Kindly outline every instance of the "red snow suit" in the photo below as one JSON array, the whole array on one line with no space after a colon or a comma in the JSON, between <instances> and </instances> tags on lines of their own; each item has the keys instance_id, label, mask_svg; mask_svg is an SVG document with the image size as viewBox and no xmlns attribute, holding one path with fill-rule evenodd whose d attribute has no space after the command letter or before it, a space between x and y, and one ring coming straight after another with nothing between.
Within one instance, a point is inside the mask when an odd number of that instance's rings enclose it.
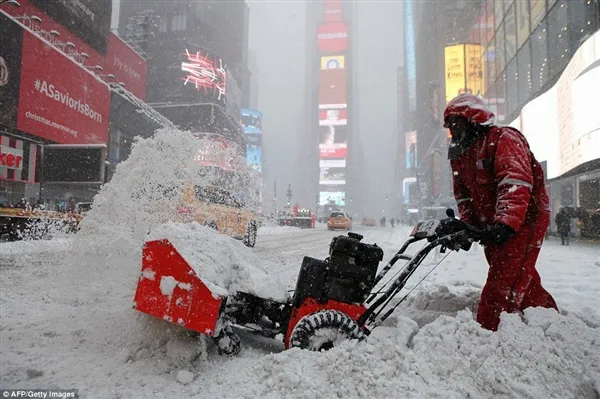
<instances>
[{"instance_id":1,"label":"red snow suit","mask_svg":"<svg viewBox=\"0 0 600 399\"><path fill-rule=\"evenodd\" d=\"M490 267L486 283L482 292L476 320L485 328L491 330L497 329L502 311L512 312L538 306L557 309L554 299L543 287L535 265L550 219L549 199L545 187L543 170L532 154L525 138L518 130L507 127L498 127L491 124L494 116L476 96L462 95L449 102L444 114L445 122L449 116L462 116L475 124L491 126L489 132L478 137L457 160L451 160L454 193L462 220L480 228L492 223L500 223L510 226L517 234L504 245L489 245L485 247L485 255Z\"/></svg>"}]
</instances>

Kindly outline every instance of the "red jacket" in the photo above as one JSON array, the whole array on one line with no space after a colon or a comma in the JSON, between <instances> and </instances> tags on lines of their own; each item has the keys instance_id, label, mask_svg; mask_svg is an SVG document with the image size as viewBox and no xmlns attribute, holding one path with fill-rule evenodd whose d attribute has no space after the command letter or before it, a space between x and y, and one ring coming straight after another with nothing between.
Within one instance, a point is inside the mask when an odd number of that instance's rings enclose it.
<instances>
[{"instance_id":1,"label":"red jacket","mask_svg":"<svg viewBox=\"0 0 600 399\"><path fill-rule=\"evenodd\" d=\"M535 223L539 212L549 212L549 200L545 187L543 170L531 152L525 138L518 130L508 127L499 127L493 126L488 133L481 136L471 145L459 159L451 161L453 175L454 195L457 201L461 219L476 226L481 227L494 222L505 224L518 231L524 222Z\"/></svg>"}]
</instances>

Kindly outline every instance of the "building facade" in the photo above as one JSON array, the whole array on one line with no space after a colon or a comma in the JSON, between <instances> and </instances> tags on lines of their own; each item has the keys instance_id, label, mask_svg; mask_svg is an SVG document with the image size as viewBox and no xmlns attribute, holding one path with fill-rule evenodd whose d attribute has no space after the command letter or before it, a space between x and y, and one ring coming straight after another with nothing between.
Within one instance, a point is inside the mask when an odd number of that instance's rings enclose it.
<instances>
[{"instance_id":1,"label":"building facade","mask_svg":"<svg viewBox=\"0 0 600 399\"><path fill-rule=\"evenodd\" d=\"M248 69L248 8L244 0L226 1L194 1L137 0L121 2L119 21L119 31L134 38L138 38L139 44L148 55L148 102L154 104L211 104L223 110L235 124L239 124L240 108L248 106L250 85L250 73ZM179 126L190 122L185 120L173 120ZM222 117L219 109L217 117Z\"/></svg>"},{"instance_id":2,"label":"building facade","mask_svg":"<svg viewBox=\"0 0 600 399\"><path fill-rule=\"evenodd\" d=\"M49 7L47 2L35 0L0 3L0 24L3 41L0 51L0 149L0 204L9 206L24 198L34 202L41 198L50 204L70 199L89 202L110 174L111 153L128 153L123 147L131 144L113 140L113 133L118 125L142 123L150 128L136 133L151 135L157 127L172 125L143 102L146 92L146 60L127 43L110 31L111 3L80 0ZM130 113L126 116L118 116L114 108L124 109L123 102L128 104ZM86 164L80 162L91 152L95 161ZM117 104L115 96L124 98Z\"/></svg>"},{"instance_id":3,"label":"building facade","mask_svg":"<svg viewBox=\"0 0 600 399\"><path fill-rule=\"evenodd\" d=\"M418 106L413 117L404 120L407 137L403 153L405 158L403 164L409 169L419 198L404 194L414 205L433 204L451 196L451 178L446 160L447 134L441 127L442 110L448 101L463 91L481 95L496 115L496 123L517 127L525 134L537 159L545 166L554 215L560 207L569 206L593 213L600 207L600 121L590 106L596 102L600 53L598 34L599 22L599 5L597 0L485 0L466 4L461 1L416 2L414 12L416 27L416 88L411 88L410 63L408 58L400 90L409 102L415 92ZM409 105L403 105L405 112L413 112ZM411 152L410 144L415 144L416 150Z\"/></svg>"}]
</instances>

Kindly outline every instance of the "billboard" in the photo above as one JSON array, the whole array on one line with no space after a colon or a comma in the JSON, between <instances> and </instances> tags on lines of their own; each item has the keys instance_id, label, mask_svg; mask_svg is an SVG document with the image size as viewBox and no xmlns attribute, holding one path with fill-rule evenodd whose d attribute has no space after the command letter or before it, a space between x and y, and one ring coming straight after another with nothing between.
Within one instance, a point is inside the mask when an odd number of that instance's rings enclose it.
<instances>
[{"instance_id":1,"label":"billboard","mask_svg":"<svg viewBox=\"0 0 600 399\"><path fill-rule=\"evenodd\" d=\"M414 112L416 109L416 63L415 40L414 15L413 12L413 0L406 0L404 4L404 17L405 41L404 45L405 51L405 59L408 93L408 99L409 111Z\"/></svg>"},{"instance_id":2,"label":"billboard","mask_svg":"<svg viewBox=\"0 0 600 399\"><path fill-rule=\"evenodd\" d=\"M126 89L143 101L146 97L147 61L135 51L115 34L111 33L109 37L107 55L104 65L104 73L114 75L116 81L125 83Z\"/></svg>"},{"instance_id":3,"label":"billboard","mask_svg":"<svg viewBox=\"0 0 600 399\"><path fill-rule=\"evenodd\" d=\"M417 150L417 131L412 131L405 134L405 158L406 166L405 164L406 169L415 169L418 163Z\"/></svg>"},{"instance_id":4,"label":"billboard","mask_svg":"<svg viewBox=\"0 0 600 399\"><path fill-rule=\"evenodd\" d=\"M319 192L319 206L331 205L333 204L341 207L345 207L345 192L324 192Z\"/></svg>"},{"instance_id":5,"label":"billboard","mask_svg":"<svg viewBox=\"0 0 600 399\"><path fill-rule=\"evenodd\" d=\"M323 18L325 22L339 22L343 20L342 5L342 0L324 0L324 18Z\"/></svg>"},{"instance_id":6,"label":"billboard","mask_svg":"<svg viewBox=\"0 0 600 399\"><path fill-rule=\"evenodd\" d=\"M349 42L348 35L348 29L346 24L342 22L330 22L319 25L317 32L317 44L318 48L321 53L342 53L347 51Z\"/></svg>"},{"instance_id":7,"label":"billboard","mask_svg":"<svg viewBox=\"0 0 600 399\"><path fill-rule=\"evenodd\" d=\"M106 54L107 47L109 39L112 10L112 1L84 0L30 0L32 4L60 23L93 48L102 54Z\"/></svg>"},{"instance_id":8,"label":"billboard","mask_svg":"<svg viewBox=\"0 0 600 399\"><path fill-rule=\"evenodd\" d=\"M262 171L262 148L257 145L247 145L247 162L248 166L252 168L252 169L261 173Z\"/></svg>"},{"instance_id":9,"label":"billboard","mask_svg":"<svg viewBox=\"0 0 600 399\"><path fill-rule=\"evenodd\" d=\"M321 58L321 70L332 69L344 69L345 56L324 56L322 57Z\"/></svg>"},{"instance_id":10,"label":"billboard","mask_svg":"<svg viewBox=\"0 0 600 399\"><path fill-rule=\"evenodd\" d=\"M183 73L182 79L184 82L184 86L189 86L194 88L198 91L204 92L204 96L216 102L225 107L226 103L227 79L226 64L221 58L211 53L204 49L198 49L194 51L185 48L181 65L181 69Z\"/></svg>"},{"instance_id":11,"label":"billboard","mask_svg":"<svg viewBox=\"0 0 600 399\"><path fill-rule=\"evenodd\" d=\"M232 141L228 140L221 136L213 136L200 139L201 144L193 160L199 165L204 166L218 167L226 170L235 171L239 169L238 161L239 151L237 144Z\"/></svg>"},{"instance_id":12,"label":"billboard","mask_svg":"<svg viewBox=\"0 0 600 399\"><path fill-rule=\"evenodd\" d=\"M482 59L484 52L483 46L474 44L458 44L445 47L445 69L446 103L458 95L467 92L479 95L484 95L484 69L482 66Z\"/></svg>"},{"instance_id":13,"label":"billboard","mask_svg":"<svg viewBox=\"0 0 600 399\"><path fill-rule=\"evenodd\" d=\"M319 88L318 101L320 109L337 108L347 108L347 77L345 69L325 69L320 71L319 78Z\"/></svg>"},{"instance_id":14,"label":"billboard","mask_svg":"<svg viewBox=\"0 0 600 399\"><path fill-rule=\"evenodd\" d=\"M322 145L343 144L347 144L346 131L346 126L338 126L330 125L328 126L322 126L320 129L320 137L319 144Z\"/></svg>"},{"instance_id":15,"label":"billboard","mask_svg":"<svg viewBox=\"0 0 600 399\"><path fill-rule=\"evenodd\" d=\"M255 110L243 108L240 112L241 112L241 123L243 127L244 133L249 134L262 134L262 124L263 116L262 112Z\"/></svg>"},{"instance_id":16,"label":"billboard","mask_svg":"<svg viewBox=\"0 0 600 399\"><path fill-rule=\"evenodd\" d=\"M62 144L105 144L108 139L110 104L110 96L108 86L72 60L46 44L29 32L25 32L23 38L23 47L17 128L30 134ZM39 68L42 61L44 68Z\"/></svg>"},{"instance_id":17,"label":"billboard","mask_svg":"<svg viewBox=\"0 0 600 399\"><path fill-rule=\"evenodd\" d=\"M332 159L347 158L347 144L345 143L336 144L332 143L327 144L319 144L319 159Z\"/></svg>"},{"instance_id":18,"label":"billboard","mask_svg":"<svg viewBox=\"0 0 600 399\"><path fill-rule=\"evenodd\" d=\"M23 38L23 29L9 18L0 13L0 33L3 43L0 47L0 124L12 127L16 127L17 121L17 114L19 97L21 61Z\"/></svg>"},{"instance_id":19,"label":"billboard","mask_svg":"<svg viewBox=\"0 0 600 399\"><path fill-rule=\"evenodd\" d=\"M347 109L320 109L319 112L319 126L342 125L347 125Z\"/></svg>"},{"instance_id":20,"label":"billboard","mask_svg":"<svg viewBox=\"0 0 600 399\"><path fill-rule=\"evenodd\" d=\"M346 184L346 167L334 167L332 168L320 168L320 176L319 185L342 185Z\"/></svg>"},{"instance_id":21,"label":"billboard","mask_svg":"<svg viewBox=\"0 0 600 399\"><path fill-rule=\"evenodd\" d=\"M320 160L319 163L320 168L345 168L346 166L346 160L344 159L338 159L334 160Z\"/></svg>"}]
</instances>

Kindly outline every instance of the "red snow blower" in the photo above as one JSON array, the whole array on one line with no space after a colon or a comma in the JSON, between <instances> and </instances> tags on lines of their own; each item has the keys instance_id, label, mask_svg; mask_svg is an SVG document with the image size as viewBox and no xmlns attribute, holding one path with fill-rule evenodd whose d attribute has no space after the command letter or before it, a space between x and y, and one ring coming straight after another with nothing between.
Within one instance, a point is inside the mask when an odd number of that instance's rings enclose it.
<instances>
[{"instance_id":1,"label":"red snow blower","mask_svg":"<svg viewBox=\"0 0 600 399\"><path fill-rule=\"evenodd\" d=\"M210 337L214 340L221 355L236 355L241 347L240 338L231 327L236 326L249 329L273 339L281 333L286 348L295 347L319 351L329 349L342 340L352 339L361 340L391 315L394 310L408 295L391 304L430 251L439 246L442 253L447 250L468 250L473 241L477 240L478 230L454 218L454 214L449 210L447 219L422 221L415 226L408 240L377 275L377 270L384 251L375 244L371 245L361 242L363 236L351 232L346 236L337 236L330 242L329 257L325 260L304 257L292 298L286 302L279 302L242 292L227 295L198 276L168 240L148 241L143 249L142 272L138 282L134 308L141 312L160 318ZM404 254L410 244L427 239L427 244L413 256ZM391 271L396 262L401 259L408 262L392 275Z\"/></svg>"}]
</instances>

